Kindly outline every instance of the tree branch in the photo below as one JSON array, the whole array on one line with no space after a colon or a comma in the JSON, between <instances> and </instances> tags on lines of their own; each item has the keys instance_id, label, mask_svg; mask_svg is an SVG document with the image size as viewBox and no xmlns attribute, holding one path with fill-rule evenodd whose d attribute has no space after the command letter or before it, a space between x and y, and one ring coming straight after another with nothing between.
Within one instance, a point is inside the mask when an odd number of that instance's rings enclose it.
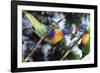
<instances>
[{"instance_id":1,"label":"tree branch","mask_svg":"<svg viewBox=\"0 0 100 73\"><path fill-rule=\"evenodd\" d=\"M78 41L82 38L83 35L81 35L78 40L75 41L73 45L68 49L70 50L66 50L68 51L60 58L60 60L64 60L65 58L70 52L75 45L77 45Z\"/></svg>"}]
</instances>

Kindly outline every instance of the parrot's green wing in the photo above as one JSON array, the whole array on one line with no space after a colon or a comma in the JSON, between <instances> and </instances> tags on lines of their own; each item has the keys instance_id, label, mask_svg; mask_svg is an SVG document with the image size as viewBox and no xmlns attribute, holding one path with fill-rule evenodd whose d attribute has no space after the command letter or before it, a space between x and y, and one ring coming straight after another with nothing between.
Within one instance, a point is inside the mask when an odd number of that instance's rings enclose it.
<instances>
[{"instance_id":1,"label":"parrot's green wing","mask_svg":"<svg viewBox=\"0 0 100 73\"><path fill-rule=\"evenodd\" d=\"M84 58L88 53L89 55L90 49L90 40L89 40L85 47L82 48L82 53Z\"/></svg>"},{"instance_id":2,"label":"parrot's green wing","mask_svg":"<svg viewBox=\"0 0 100 73\"><path fill-rule=\"evenodd\" d=\"M35 30L34 32L40 37L44 36L44 34L48 31L47 26L39 22L31 13L25 12L24 12L26 17L27 17L28 20L32 25ZM50 43L52 42L49 40L50 39L45 38L44 41Z\"/></svg>"},{"instance_id":3,"label":"parrot's green wing","mask_svg":"<svg viewBox=\"0 0 100 73\"><path fill-rule=\"evenodd\" d=\"M43 24L38 21L31 13L25 12L25 16L26 16L28 20L32 25L35 30L34 32L40 37L42 37L45 33L46 31L47 33L47 27Z\"/></svg>"}]
</instances>

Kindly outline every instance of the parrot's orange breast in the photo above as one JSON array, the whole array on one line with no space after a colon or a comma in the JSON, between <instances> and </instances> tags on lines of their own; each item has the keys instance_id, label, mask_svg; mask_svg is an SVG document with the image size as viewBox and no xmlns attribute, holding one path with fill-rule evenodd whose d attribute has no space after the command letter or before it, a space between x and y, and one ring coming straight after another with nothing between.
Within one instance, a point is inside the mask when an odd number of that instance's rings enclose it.
<instances>
[{"instance_id":1,"label":"parrot's orange breast","mask_svg":"<svg viewBox=\"0 0 100 73\"><path fill-rule=\"evenodd\" d=\"M85 45L86 45L88 41L90 36L88 35L90 34L85 34L84 36L83 34L82 40L82 44Z\"/></svg>"},{"instance_id":2,"label":"parrot's orange breast","mask_svg":"<svg viewBox=\"0 0 100 73\"><path fill-rule=\"evenodd\" d=\"M59 29L55 29L55 33L53 37L51 39L52 44L56 44L58 42L63 39L63 32Z\"/></svg>"}]
</instances>

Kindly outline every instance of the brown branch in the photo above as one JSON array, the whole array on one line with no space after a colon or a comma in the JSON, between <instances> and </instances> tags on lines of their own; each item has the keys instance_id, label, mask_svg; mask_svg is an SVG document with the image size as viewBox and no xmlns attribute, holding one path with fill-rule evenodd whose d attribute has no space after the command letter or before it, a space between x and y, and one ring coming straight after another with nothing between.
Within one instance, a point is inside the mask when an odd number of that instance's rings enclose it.
<instances>
[{"instance_id":1,"label":"brown branch","mask_svg":"<svg viewBox=\"0 0 100 73\"><path fill-rule=\"evenodd\" d=\"M31 53L26 57L25 62L29 60L29 59L35 51L37 47L43 40L48 34L45 34L44 36L40 38L40 39L36 44L36 45L33 49Z\"/></svg>"},{"instance_id":2,"label":"brown branch","mask_svg":"<svg viewBox=\"0 0 100 73\"><path fill-rule=\"evenodd\" d=\"M64 60L65 58L70 52L75 45L77 45L78 41L82 38L83 35L81 35L78 40L75 41L73 45L68 49L70 50L67 50L65 54L60 58L60 60Z\"/></svg>"}]
</instances>

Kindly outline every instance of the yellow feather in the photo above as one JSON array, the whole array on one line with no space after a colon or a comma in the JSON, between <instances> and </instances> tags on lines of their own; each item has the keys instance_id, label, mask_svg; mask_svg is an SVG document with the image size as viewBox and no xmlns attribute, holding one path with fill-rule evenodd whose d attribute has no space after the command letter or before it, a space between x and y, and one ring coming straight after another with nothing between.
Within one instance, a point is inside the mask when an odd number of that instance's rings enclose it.
<instances>
[{"instance_id":1,"label":"yellow feather","mask_svg":"<svg viewBox=\"0 0 100 73\"><path fill-rule=\"evenodd\" d=\"M86 45L89 40L89 36L90 37L88 33L84 35L83 34L82 40L82 44L85 45Z\"/></svg>"}]
</instances>

